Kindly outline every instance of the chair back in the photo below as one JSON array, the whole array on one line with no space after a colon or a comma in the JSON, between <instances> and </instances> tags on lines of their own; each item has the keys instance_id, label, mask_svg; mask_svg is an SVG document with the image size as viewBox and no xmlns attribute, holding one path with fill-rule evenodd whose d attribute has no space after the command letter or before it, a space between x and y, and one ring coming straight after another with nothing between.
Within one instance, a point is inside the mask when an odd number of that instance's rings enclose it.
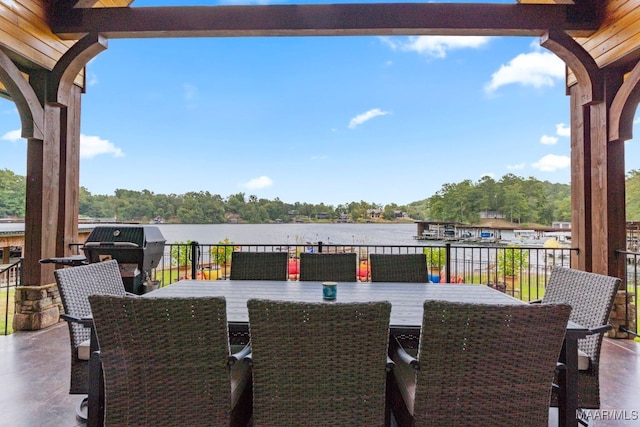
<instances>
[{"instance_id":1,"label":"chair back","mask_svg":"<svg viewBox=\"0 0 640 427\"><path fill-rule=\"evenodd\" d=\"M286 425L381 426L385 424L385 397L386 367L391 304L387 302L345 303L313 303L269 301L252 299L247 302L249 317L253 366L253 426L282 426Z\"/></svg>"},{"instance_id":2,"label":"chair back","mask_svg":"<svg viewBox=\"0 0 640 427\"><path fill-rule=\"evenodd\" d=\"M96 294L105 295L124 296L126 292L118 264L116 259L102 262L79 266L62 268L54 271L54 277L57 284L64 310L66 314L80 318L92 316L91 308L87 296ZM92 329L71 321L67 323L69 328L71 349L71 394L84 394L88 392L88 363L78 359L77 349L82 343L90 339Z\"/></svg>"},{"instance_id":3,"label":"chair back","mask_svg":"<svg viewBox=\"0 0 640 427\"><path fill-rule=\"evenodd\" d=\"M426 301L418 355L420 367L417 373L414 414L416 426L454 426L471 425L505 427L528 425L547 426L551 387L557 362L560 354L571 309L568 305L500 305L468 304L439 301Z\"/></svg>"},{"instance_id":4,"label":"chair back","mask_svg":"<svg viewBox=\"0 0 640 427\"><path fill-rule=\"evenodd\" d=\"M231 394L228 337L225 299L221 297L181 298L148 298L101 296L89 296L91 305L104 375L105 411L105 425L169 426L186 425L230 425Z\"/></svg>"},{"instance_id":5,"label":"chair back","mask_svg":"<svg viewBox=\"0 0 640 427\"><path fill-rule=\"evenodd\" d=\"M607 324L613 305L616 293L621 283L620 279L612 277L559 266L553 266L546 287L542 303L568 303L572 308L571 320L585 327L592 328ZM602 341L602 334L595 334L578 341L579 348L593 358L598 358L599 348Z\"/></svg>"},{"instance_id":6,"label":"chair back","mask_svg":"<svg viewBox=\"0 0 640 427\"><path fill-rule=\"evenodd\" d=\"M546 288L542 303L568 303L572 308L570 320L588 328L593 328L606 325L610 316L617 291L621 283L619 278L553 265ZM587 371L580 371L578 399L581 408L600 408L599 387L599 361L603 337L603 333L590 335L578 341L578 348L589 357L589 367Z\"/></svg>"},{"instance_id":7,"label":"chair back","mask_svg":"<svg viewBox=\"0 0 640 427\"><path fill-rule=\"evenodd\" d=\"M287 280L288 276L288 254L285 252L233 252L231 260L231 272L230 276L231 280Z\"/></svg>"},{"instance_id":8,"label":"chair back","mask_svg":"<svg viewBox=\"0 0 640 427\"><path fill-rule=\"evenodd\" d=\"M300 281L326 281L349 282L356 282L357 253L300 253Z\"/></svg>"},{"instance_id":9,"label":"chair back","mask_svg":"<svg viewBox=\"0 0 640 427\"><path fill-rule=\"evenodd\" d=\"M428 278L426 258L425 254L372 254L368 257L370 258L371 278L371 282L397 282L428 283Z\"/></svg>"}]
</instances>

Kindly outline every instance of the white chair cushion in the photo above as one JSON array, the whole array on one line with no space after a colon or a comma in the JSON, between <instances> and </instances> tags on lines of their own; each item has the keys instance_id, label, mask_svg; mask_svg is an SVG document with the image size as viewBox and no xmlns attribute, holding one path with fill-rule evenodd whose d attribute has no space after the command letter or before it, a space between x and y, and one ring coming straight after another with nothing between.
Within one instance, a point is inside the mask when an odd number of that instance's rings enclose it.
<instances>
[{"instance_id":1,"label":"white chair cushion","mask_svg":"<svg viewBox=\"0 0 640 427\"><path fill-rule=\"evenodd\" d=\"M590 365L590 359L588 355L582 351L578 349L578 369L584 371L588 370Z\"/></svg>"},{"instance_id":2,"label":"white chair cushion","mask_svg":"<svg viewBox=\"0 0 640 427\"><path fill-rule=\"evenodd\" d=\"M83 360L87 360L87 362L90 358L90 339L83 341L77 348L78 359Z\"/></svg>"}]
</instances>

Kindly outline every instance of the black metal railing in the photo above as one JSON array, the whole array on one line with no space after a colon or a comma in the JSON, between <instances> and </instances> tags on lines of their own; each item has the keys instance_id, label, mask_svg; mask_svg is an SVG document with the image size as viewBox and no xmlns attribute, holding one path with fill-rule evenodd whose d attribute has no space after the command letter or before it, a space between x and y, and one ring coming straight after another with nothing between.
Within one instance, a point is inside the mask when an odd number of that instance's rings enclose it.
<instances>
[{"instance_id":1,"label":"black metal railing","mask_svg":"<svg viewBox=\"0 0 640 427\"><path fill-rule=\"evenodd\" d=\"M559 265L570 267L571 252L577 250L569 248L548 248L517 246L512 247L496 246L460 246L449 244L442 246L404 245L340 245L317 243L309 244L202 244L197 242L166 244L164 256L153 274L153 279L158 281L161 287L183 279L191 279L218 280L228 278L230 270L231 255L233 251L263 252L286 251L290 257L289 280L297 280L297 258L301 252L354 252L358 254L358 267L357 276L359 281L370 281L368 262L370 254L402 254L423 253L427 258L427 264L435 270L429 274L430 280L434 282L485 284L499 289L517 298L527 301L541 298L552 266Z\"/></svg>"},{"instance_id":2,"label":"black metal railing","mask_svg":"<svg viewBox=\"0 0 640 427\"><path fill-rule=\"evenodd\" d=\"M636 337L640 336L638 333L638 292L640 289L640 253L628 251L618 251L617 254L625 258L625 274L623 278L622 289L624 292L624 312L625 318L624 325L620 327L620 330Z\"/></svg>"},{"instance_id":3,"label":"black metal railing","mask_svg":"<svg viewBox=\"0 0 640 427\"><path fill-rule=\"evenodd\" d=\"M13 313L15 305L14 297L16 286L20 286L22 283L22 269L23 263L21 259L1 269L0 270L0 296L1 300L0 305L0 334L7 335L13 332Z\"/></svg>"},{"instance_id":4,"label":"black metal railing","mask_svg":"<svg viewBox=\"0 0 640 427\"><path fill-rule=\"evenodd\" d=\"M329 253L334 252L354 252L358 254L357 275L359 281L370 281L369 254L425 254L430 271L429 279L433 282L484 284L493 287L524 301L536 300L542 298L552 265L571 266L571 253L578 250L571 248L547 248L520 246L491 246L446 244L441 246L409 245L344 245L326 244L322 242L302 244L201 244L197 242L166 244L163 256L157 267L151 273L151 279L162 287L184 279L220 280L228 278L230 272L231 254L235 251L260 252L285 251L289 256L289 280L298 280L299 266L297 261L301 252ZM8 290L5 303L5 318L9 318L8 309L13 307L12 292ZM71 249L73 254L79 254L82 243L73 243ZM21 276L18 271L14 275L19 280ZM10 286L14 287L17 282L13 281Z\"/></svg>"}]
</instances>

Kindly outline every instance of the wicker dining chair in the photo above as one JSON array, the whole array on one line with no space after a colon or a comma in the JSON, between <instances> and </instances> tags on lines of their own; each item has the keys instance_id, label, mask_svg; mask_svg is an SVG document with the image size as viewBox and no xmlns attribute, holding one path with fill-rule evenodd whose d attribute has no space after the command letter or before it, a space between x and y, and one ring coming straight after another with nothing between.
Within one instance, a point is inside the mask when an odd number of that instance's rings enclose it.
<instances>
[{"instance_id":1,"label":"wicker dining chair","mask_svg":"<svg viewBox=\"0 0 640 427\"><path fill-rule=\"evenodd\" d=\"M579 356L578 407L585 409L596 409L600 408L599 376L600 354L604 332L610 329L608 321L621 280L617 278L560 266L553 266L546 287L542 303L568 303L572 308L570 320L592 330L595 333L578 341ZM557 405L556 397L554 393L553 406Z\"/></svg>"},{"instance_id":2,"label":"wicker dining chair","mask_svg":"<svg viewBox=\"0 0 640 427\"><path fill-rule=\"evenodd\" d=\"M422 283L427 283L428 279L426 257L424 254L372 254L368 257L370 258L371 278L371 282L399 282Z\"/></svg>"},{"instance_id":3,"label":"wicker dining chair","mask_svg":"<svg viewBox=\"0 0 640 427\"><path fill-rule=\"evenodd\" d=\"M356 282L357 253L300 253L300 281L326 281L349 282Z\"/></svg>"},{"instance_id":4,"label":"wicker dining chair","mask_svg":"<svg viewBox=\"0 0 640 427\"><path fill-rule=\"evenodd\" d=\"M89 296L99 348L99 358L104 372L105 426L194 426L198 425L233 426L245 426L251 416L250 375L249 364L231 355L229 348L225 298L221 297L177 298L148 298L101 296Z\"/></svg>"},{"instance_id":5,"label":"wicker dining chair","mask_svg":"<svg viewBox=\"0 0 640 427\"><path fill-rule=\"evenodd\" d=\"M425 301L423 322L417 359L411 357L392 339L389 353L396 365L390 377L389 398L398 426L490 426L494 427L533 426L548 426L549 404L554 373L561 350L571 309L567 304L539 305L495 305L460 303L440 301Z\"/></svg>"},{"instance_id":6,"label":"wicker dining chair","mask_svg":"<svg viewBox=\"0 0 640 427\"><path fill-rule=\"evenodd\" d=\"M124 296L126 292L116 259L108 261L73 267L69 267L55 270L54 275L60 295L64 311L64 317L68 324L71 348L71 375L70 394L88 394L88 378L89 342L91 335L91 326L81 323L81 319L91 317L91 309L88 299L89 295L99 294L104 295Z\"/></svg>"},{"instance_id":7,"label":"wicker dining chair","mask_svg":"<svg viewBox=\"0 0 640 427\"><path fill-rule=\"evenodd\" d=\"M391 303L385 302L345 303L311 303L271 301L252 299L247 302L251 337L253 381L253 426L383 426L389 422L385 401L388 338Z\"/></svg>"},{"instance_id":8,"label":"wicker dining chair","mask_svg":"<svg viewBox=\"0 0 640 427\"><path fill-rule=\"evenodd\" d=\"M288 276L288 254L285 252L233 252L231 260L231 272L230 276L231 280L287 280Z\"/></svg>"}]
</instances>

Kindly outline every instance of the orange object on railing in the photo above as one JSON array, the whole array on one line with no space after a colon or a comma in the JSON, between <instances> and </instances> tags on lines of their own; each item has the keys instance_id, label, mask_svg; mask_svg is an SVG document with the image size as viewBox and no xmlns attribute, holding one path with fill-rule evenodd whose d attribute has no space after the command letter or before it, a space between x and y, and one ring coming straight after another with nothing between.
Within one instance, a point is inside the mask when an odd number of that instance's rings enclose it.
<instances>
[{"instance_id":1,"label":"orange object on railing","mask_svg":"<svg viewBox=\"0 0 640 427\"><path fill-rule=\"evenodd\" d=\"M370 279L370 267L367 260L362 260L359 265L358 272L357 270L357 275L361 282L362 281L369 281Z\"/></svg>"}]
</instances>

